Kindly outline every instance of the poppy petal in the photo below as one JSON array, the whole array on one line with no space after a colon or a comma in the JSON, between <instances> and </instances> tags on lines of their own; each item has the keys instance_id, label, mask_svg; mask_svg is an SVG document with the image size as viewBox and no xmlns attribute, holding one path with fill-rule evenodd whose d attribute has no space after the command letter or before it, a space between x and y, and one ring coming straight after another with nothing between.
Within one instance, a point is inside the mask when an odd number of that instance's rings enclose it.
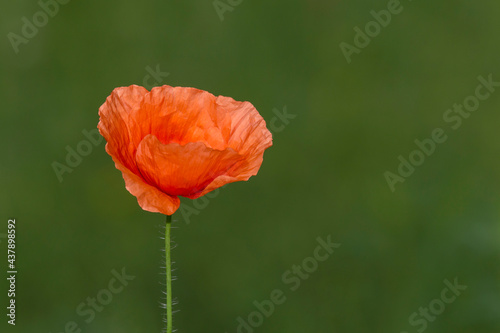
<instances>
[{"instance_id":1,"label":"poppy petal","mask_svg":"<svg viewBox=\"0 0 500 333\"><path fill-rule=\"evenodd\" d=\"M180 207L180 200L177 196L173 196L166 194L154 187L144 182L142 178L133 173L126 167L122 164L116 158L112 156L116 168L121 171L128 191L137 198L138 203L142 209L152 212L158 212L167 215L171 215ZM106 146L106 150L108 150L108 143Z\"/></svg>"},{"instance_id":2,"label":"poppy petal","mask_svg":"<svg viewBox=\"0 0 500 333\"><path fill-rule=\"evenodd\" d=\"M177 143L162 144L159 139L152 135L147 135L140 144L137 150L136 158L137 166L145 181L159 188L163 192L173 195L190 196L202 192L206 187L218 177L225 174L234 165L242 159L242 156L232 149L216 150L206 146L203 142L190 142L185 145L181 145Z\"/></svg>"},{"instance_id":3,"label":"poppy petal","mask_svg":"<svg viewBox=\"0 0 500 333\"><path fill-rule=\"evenodd\" d=\"M133 85L129 87L115 88L104 104L100 107L99 111L100 121L98 125L98 129L107 142L107 151L110 155L115 157L126 167L133 172L137 174L137 169L134 161L135 151L140 139L136 137L138 133L130 130L134 122L133 115L134 111L140 108L143 97L149 92L145 88Z\"/></svg>"},{"instance_id":4,"label":"poppy petal","mask_svg":"<svg viewBox=\"0 0 500 333\"><path fill-rule=\"evenodd\" d=\"M237 163L225 174L217 178L211 183L201 192L188 198L195 199L205 194L229 183L239 181L246 181L252 176L256 175L262 163L264 151L272 145L272 135L267 128L264 120L252 104L248 102L239 102L229 97L219 96L217 99L218 108L224 112L230 114L232 119L230 136L227 138L228 146L233 148L240 154L246 157Z\"/></svg>"},{"instance_id":5,"label":"poppy petal","mask_svg":"<svg viewBox=\"0 0 500 333\"><path fill-rule=\"evenodd\" d=\"M239 102L229 97L219 96L217 100L218 107L231 115L231 130L230 135L227 139L228 146L245 155L250 155L259 151L264 150L272 145L272 134L267 130L265 121L252 104L248 102Z\"/></svg>"},{"instance_id":6,"label":"poppy petal","mask_svg":"<svg viewBox=\"0 0 500 333\"><path fill-rule=\"evenodd\" d=\"M156 136L163 144L174 143L184 145L190 142L203 142L208 147L220 150L226 149L227 144L220 129L230 126L230 118L217 110L216 97L208 92L193 88L163 86L153 88L150 93L146 96L140 109L135 113L136 123L139 127L143 138L149 134Z\"/></svg>"}]
</instances>

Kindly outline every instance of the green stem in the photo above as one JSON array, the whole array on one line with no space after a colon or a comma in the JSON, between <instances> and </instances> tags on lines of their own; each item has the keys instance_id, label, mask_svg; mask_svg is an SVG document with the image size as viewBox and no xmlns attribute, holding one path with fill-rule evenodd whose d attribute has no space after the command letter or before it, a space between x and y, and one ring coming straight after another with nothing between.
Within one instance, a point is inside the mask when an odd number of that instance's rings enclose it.
<instances>
[{"instance_id":1,"label":"green stem","mask_svg":"<svg viewBox=\"0 0 500 333\"><path fill-rule=\"evenodd\" d=\"M166 305L167 333L172 333L172 303L171 282L172 278L171 277L171 259L170 252L171 248L170 239L170 233L172 216L168 214L166 218L165 237L165 245L166 267Z\"/></svg>"}]
</instances>

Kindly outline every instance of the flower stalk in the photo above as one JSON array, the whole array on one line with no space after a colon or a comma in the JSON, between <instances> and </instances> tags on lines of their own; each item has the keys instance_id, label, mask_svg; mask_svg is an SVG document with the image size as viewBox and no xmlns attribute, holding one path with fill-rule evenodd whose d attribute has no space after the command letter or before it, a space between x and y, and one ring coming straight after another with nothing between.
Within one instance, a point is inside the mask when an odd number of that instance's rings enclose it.
<instances>
[{"instance_id":1,"label":"flower stalk","mask_svg":"<svg viewBox=\"0 0 500 333\"><path fill-rule=\"evenodd\" d=\"M167 333L172 333L172 303L171 282L172 278L171 275L171 254L170 256L171 248L170 235L172 215L168 215L166 216L165 237L165 246L166 268L166 315L167 329Z\"/></svg>"}]
</instances>

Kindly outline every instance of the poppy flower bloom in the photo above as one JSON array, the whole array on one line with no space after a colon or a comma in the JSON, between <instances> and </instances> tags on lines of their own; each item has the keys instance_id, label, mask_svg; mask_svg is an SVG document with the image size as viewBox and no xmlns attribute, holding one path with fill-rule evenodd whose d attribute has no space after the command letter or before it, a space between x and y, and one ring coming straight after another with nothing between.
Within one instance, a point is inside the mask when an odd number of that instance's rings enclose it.
<instances>
[{"instance_id":1,"label":"poppy flower bloom","mask_svg":"<svg viewBox=\"0 0 500 333\"><path fill-rule=\"evenodd\" d=\"M263 160L264 151L272 145L272 135L266 127L265 121L251 103L236 101L229 97L215 96L208 92L193 88L163 86L153 88L150 92L142 87L134 85L115 89L100 108L98 129L107 142L106 150L122 173L128 191L137 198L139 204L144 210L171 215L177 210L180 204L179 196L195 199L228 183L247 180L258 172Z\"/></svg>"}]
</instances>

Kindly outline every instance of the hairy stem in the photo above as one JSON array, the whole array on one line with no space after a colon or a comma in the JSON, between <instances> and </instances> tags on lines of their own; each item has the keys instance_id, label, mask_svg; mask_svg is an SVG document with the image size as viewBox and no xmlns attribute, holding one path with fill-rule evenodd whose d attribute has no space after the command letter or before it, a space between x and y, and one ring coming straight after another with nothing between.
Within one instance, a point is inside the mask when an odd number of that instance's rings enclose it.
<instances>
[{"instance_id":1,"label":"hairy stem","mask_svg":"<svg viewBox=\"0 0 500 333\"><path fill-rule=\"evenodd\" d=\"M165 237L165 245L166 267L166 311L167 329L167 333L172 333L172 303L171 282L172 279L171 274L171 262L170 249L171 251L170 234L172 216L167 214L166 218Z\"/></svg>"}]
</instances>

